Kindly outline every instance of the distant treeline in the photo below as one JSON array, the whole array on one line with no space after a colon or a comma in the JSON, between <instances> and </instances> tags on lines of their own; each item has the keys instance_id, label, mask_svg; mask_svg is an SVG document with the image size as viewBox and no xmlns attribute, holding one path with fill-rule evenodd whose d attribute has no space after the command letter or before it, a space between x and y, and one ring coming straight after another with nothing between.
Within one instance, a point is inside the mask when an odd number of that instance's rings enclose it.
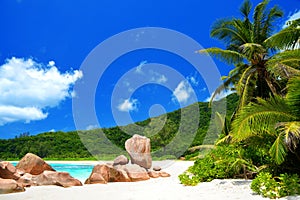
<instances>
[{"instance_id":1,"label":"distant treeline","mask_svg":"<svg viewBox=\"0 0 300 200\"><path fill-rule=\"evenodd\" d=\"M99 129L83 131L57 132L49 132L31 136L27 133L19 137L12 139L4 139L0 140L0 160L19 159L29 152L36 154L45 159L92 159L96 154L96 158L100 159L110 158L109 154L117 153L114 146L118 146L120 151L124 150L124 142L135 133L146 136L150 138L152 151L158 151L161 149L162 154L178 155L180 154L184 155L189 152L176 152L180 148L180 144L176 144L172 145L166 149L165 146L175 138L176 134L179 130L184 133L186 128L188 132L189 123L193 126L193 119L187 118L181 121L183 114L192 114L198 110L194 107L198 105L200 113L199 118L199 127L194 139L189 147L201 145L204 139L206 144L210 143L213 144L215 139L214 133L220 133L220 129L211 117L211 108L207 102L200 102L155 118L149 119L126 126L120 127L104 128L102 130L105 135L101 134ZM234 94L227 96L227 116L231 115L234 111L238 97ZM223 103L219 101L212 108L217 107ZM185 124L184 128L180 127L181 122ZM210 135L206 137L207 133ZM109 143L114 145L109 145ZM210 127L208 132L209 125Z\"/></svg>"}]
</instances>

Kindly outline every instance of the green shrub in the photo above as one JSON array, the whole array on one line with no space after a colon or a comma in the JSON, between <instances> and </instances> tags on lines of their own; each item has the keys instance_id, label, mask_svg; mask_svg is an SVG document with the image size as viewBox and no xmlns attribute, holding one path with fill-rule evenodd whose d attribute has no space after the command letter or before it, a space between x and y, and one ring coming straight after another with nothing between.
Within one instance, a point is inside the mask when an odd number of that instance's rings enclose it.
<instances>
[{"instance_id":1,"label":"green shrub","mask_svg":"<svg viewBox=\"0 0 300 200\"><path fill-rule=\"evenodd\" d=\"M205 156L204 158L196 160L193 166L192 166L185 172L179 176L181 183L185 185L196 185L200 182L210 181L214 179L218 179L231 178L237 175L241 175L245 174L246 170L249 171L257 171L251 160L243 159L242 156L244 151L241 147L233 145L227 145L225 146L218 146Z\"/></svg>"},{"instance_id":2,"label":"green shrub","mask_svg":"<svg viewBox=\"0 0 300 200\"><path fill-rule=\"evenodd\" d=\"M300 183L299 185L300 180L297 174L291 174L293 175L286 174L282 174L278 177L274 177L269 173L265 172L261 172L252 182L251 185L251 189L255 192L265 197L272 198L277 198L299 194L300 194Z\"/></svg>"}]
</instances>

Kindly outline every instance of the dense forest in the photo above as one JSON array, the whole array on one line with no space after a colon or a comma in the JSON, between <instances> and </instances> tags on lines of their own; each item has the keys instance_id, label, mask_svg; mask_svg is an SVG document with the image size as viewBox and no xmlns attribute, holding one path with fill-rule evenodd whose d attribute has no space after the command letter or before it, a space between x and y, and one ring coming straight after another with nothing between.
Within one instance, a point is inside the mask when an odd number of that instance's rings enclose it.
<instances>
[{"instance_id":1,"label":"dense forest","mask_svg":"<svg viewBox=\"0 0 300 200\"><path fill-rule=\"evenodd\" d=\"M14 139L0 140L0 159L5 160L17 160L23 157L26 153L31 152L45 159L63 159L67 160L76 159L112 159L117 153L112 146L117 146L121 149L120 152L124 149L124 142L135 133L149 137L151 141L152 152L158 151L157 157L168 154L172 157L186 156L186 154L194 153L185 148L186 151L176 152L179 147L174 145L167 149L163 148L175 137L181 123L188 125L194 123L188 118L181 122L182 113L189 113L196 112L194 108L198 105L200 114L198 129L192 142L188 143L190 147L201 145L204 139L208 135L214 136L220 132L220 129L214 121L215 115L211 113L211 108L215 107L225 102L221 101L215 102L216 106L211 106L206 102L200 102L155 118L149 119L135 123L139 126L128 125L124 127L114 127L101 129L106 137L101 136L98 129L84 131L56 132L48 132L30 136L29 133L22 134ZM227 116L231 116L236 106L238 97L235 93L227 97ZM205 143L208 144L214 144L216 137L207 137ZM140 133L138 127L147 127L151 122L151 127L143 129L145 131ZM101 145L110 141L113 145ZM163 122L164 124L160 130L156 130ZM158 149L165 149L159 153ZM210 130L208 129L211 122Z\"/></svg>"}]
</instances>

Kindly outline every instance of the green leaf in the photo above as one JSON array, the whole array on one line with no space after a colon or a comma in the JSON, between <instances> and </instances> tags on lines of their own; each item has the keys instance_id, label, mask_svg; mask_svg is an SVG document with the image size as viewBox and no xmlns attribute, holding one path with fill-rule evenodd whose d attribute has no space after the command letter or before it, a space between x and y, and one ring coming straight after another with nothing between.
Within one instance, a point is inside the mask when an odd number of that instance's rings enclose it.
<instances>
[{"instance_id":1,"label":"green leaf","mask_svg":"<svg viewBox=\"0 0 300 200\"><path fill-rule=\"evenodd\" d=\"M300 85L300 76L297 76L291 79L290 80L287 87L288 87L288 92L286 97L287 101L287 103L292 107L292 111L300 120L300 89L299 91Z\"/></svg>"},{"instance_id":2,"label":"green leaf","mask_svg":"<svg viewBox=\"0 0 300 200\"><path fill-rule=\"evenodd\" d=\"M269 153L278 165L282 163L283 163L284 160L286 155L287 155L287 149L285 145L284 139L284 135L282 134L280 134L275 141L270 149Z\"/></svg>"},{"instance_id":3,"label":"green leaf","mask_svg":"<svg viewBox=\"0 0 300 200\"><path fill-rule=\"evenodd\" d=\"M291 109L287 104L284 99L278 96L274 96L268 100L266 100L259 98L257 99L257 103L252 103L242 108L239 112L236 118L232 124L232 131L234 140L239 141L244 140L248 138L256 135L265 134L276 134L275 129L275 125L278 121L285 122L294 120L297 117L291 113Z\"/></svg>"},{"instance_id":4,"label":"green leaf","mask_svg":"<svg viewBox=\"0 0 300 200\"><path fill-rule=\"evenodd\" d=\"M225 50L218 48L209 48L207 49L200 50L197 52L202 53L206 53L210 55L214 56L222 61L223 61L229 64L233 64L237 63L242 62L245 57L241 54L238 52L229 50Z\"/></svg>"},{"instance_id":5,"label":"green leaf","mask_svg":"<svg viewBox=\"0 0 300 200\"><path fill-rule=\"evenodd\" d=\"M264 43L271 47L279 49L299 49L300 28L300 19L296 19L298 20L291 21L287 27L283 29L279 32L273 35L265 40Z\"/></svg>"}]
</instances>

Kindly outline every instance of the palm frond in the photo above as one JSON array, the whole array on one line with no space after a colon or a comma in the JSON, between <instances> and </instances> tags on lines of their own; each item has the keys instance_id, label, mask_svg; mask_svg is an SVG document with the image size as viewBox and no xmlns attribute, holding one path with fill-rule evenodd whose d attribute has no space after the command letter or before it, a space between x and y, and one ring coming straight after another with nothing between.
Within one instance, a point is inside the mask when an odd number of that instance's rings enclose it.
<instances>
[{"instance_id":1,"label":"palm frond","mask_svg":"<svg viewBox=\"0 0 300 200\"><path fill-rule=\"evenodd\" d=\"M294 68L290 66L281 63L277 63L272 66L268 66L268 69L273 75L275 77L278 79L280 79L284 78L289 79L295 76L299 76L300 74L300 70Z\"/></svg>"},{"instance_id":2,"label":"palm frond","mask_svg":"<svg viewBox=\"0 0 300 200\"><path fill-rule=\"evenodd\" d=\"M216 112L216 116L215 120L216 118L216 123L218 127L223 128L225 124L225 116L224 116L218 112Z\"/></svg>"},{"instance_id":3,"label":"palm frond","mask_svg":"<svg viewBox=\"0 0 300 200\"><path fill-rule=\"evenodd\" d=\"M237 93L241 95L243 93L245 86L247 86L249 83L249 76L250 76L254 75L252 74L257 70L251 66L248 66L248 67L241 72L240 72L241 74L237 83L236 84L237 86L236 87Z\"/></svg>"},{"instance_id":4,"label":"palm frond","mask_svg":"<svg viewBox=\"0 0 300 200\"><path fill-rule=\"evenodd\" d=\"M231 65L242 61L245 57L241 54L235 51L228 50L224 50L219 48L208 48L206 49L200 50L197 52L202 53L206 53L215 57Z\"/></svg>"},{"instance_id":5,"label":"palm frond","mask_svg":"<svg viewBox=\"0 0 300 200\"><path fill-rule=\"evenodd\" d=\"M228 119L227 120L226 116L223 115L218 112L216 112L216 118L215 118L217 126L221 129L222 129L222 134L227 135L228 135L230 131L229 127L230 125Z\"/></svg>"},{"instance_id":6,"label":"palm frond","mask_svg":"<svg viewBox=\"0 0 300 200\"><path fill-rule=\"evenodd\" d=\"M254 22L253 21L254 29L254 42L259 43L260 43L262 38L261 32L263 25L264 27L263 22L267 21L266 20L266 12L265 12L267 5L269 2L269 0L264 0L255 7L253 16Z\"/></svg>"},{"instance_id":7,"label":"palm frond","mask_svg":"<svg viewBox=\"0 0 300 200\"><path fill-rule=\"evenodd\" d=\"M241 6L240 9L240 11L242 14L246 19L248 18L252 8L252 4L251 4L250 0L245 0Z\"/></svg>"},{"instance_id":8,"label":"palm frond","mask_svg":"<svg viewBox=\"0 0 300 200\"><path fill-rule=\"evenodd\" d=\"M232 135L228 134L230 135L227 135L224 137L218 140L217 141L215 145L226 144L230 143L231 139L232 139Z\"/></svg>"},{"instance_id":9,"label":"palm frond","mask_svg":"<svg viewBox=\"0 0 300 200\"><path fill-rule=\"evenodd\" d=\"M245 38L239 32L235 26L236 22L234 21L237 19L232 20L224 19L219 19L212 25L210 33L210 36L219 40L224 41L226 45L233 44L237 44L239 47L239 45L247 42Z\"/></svg>"},{"instance_id":10,"label":"palm frond","mask_svg":"<svg viewBox=\"0 0 300 200\"><path fill-rule=\"evenodd\" d=\"M265 40L264 43L271 47L279 49L294 49L298 47L299 50L300 36L300 19L296 19L298 20L291 21L287 27L283 29L279 32L273 35Z\"/></svg>"},{"instance_id":11,"label":"palm frond","mask_svg":"<svg viewBox=\"0 0 300 200\"><path fill-rule=\"evenodd\" d=\"M239 19L233 19L232 22L232 24L236 31L238 32L239 36L240 37L244 39L241 42L240 38L234 37L232 37L231 45L235 45L238 47L246 43L250 43L253 42L252 39L252 33L251 35L252 29L252 25L250 21L243 21Z\"/></svg>"},{"instance_id":12,"label":"palm frond","mask_svg":"<svg viewBox=\"0 0 300 200\"><path fill-rule=\"evenodd\" d=\"M300 76L300 50L290 50L288 51L284 51L277 54L272 57L266 62L266 66L268 71L275 81L281 82L282 78L285 85L286 84L285 80L287 80L291 78L296 76Z\"/></svg>"},{"instance_id":13,"label":"palm frond","mask_svg":"<svg viewBox=\"0 0 300 200\"><path fill-rule=\"evenodd\" d=\"M283 16L283 12L279 7L275 5L273 8L272 7L268 13L268 15L266 21L265 20L264 25L262 29L262 36L263 34L266 38L269 37L269 36L273 30L272 24L273 24L276 19L281 17Z\"/></svg>"},{"instance_id":14,"label":"palm frond","mask_svg":"<svg viewBox=\"0 0 300 200\"><path fill-rule=\"evenodd\" d=\"M236 67L230 71L228 75L229 77L236 76L236 77L237 82L244 70L246 70L249 66L250 65L240 62L242 63L238 63L234 66Z\"/></svg>"},{"instance_id":15,"label":"palm frond","mask_svg":"<svg viewBox=\"0 0 300 200\"><path fill-rule=\"evenodd\" d=\"M279 135L273 144L269 151L269 152L271 156L278 165L282 163L283 163L284 160L286 155L287 155L287 149L284 140L284 135L280 134Z\"/></svg>"},{"instance_id":16,"label":"palm frond","mask_svg":"<svg viewBox=\"0 0 300 200\"><path fill-rule=\"evenodd\" d=\"M221 77L223 78L222 80L224 81L223 84L222 84L217 88L215 90L211 97L209 104L209 108L212 104L212 103L218 94L220 94L222 91L230 89L234 90L233 85L235 82L236 76L239 74L234 75L229 77Z\"/></svg>"},{"instance_id":17,"label":"palm frond","mask_svg":"<svg viewBox=\"0 0 300 200\"><path fill-rule=\"evenodd\" d=\"M287 103L291 106L294 114L300 119L300 76L297 76L289 80L287 87L288 88L288 92L286 96Z\"/></svg>"},{"instance_id":18,"label":"palm frond","mask_svg":"<svg viewBox=\"0 0 300 200\"><path fill-rule=\"evenodd\" d=\"M293 153L296 149L298 145L300 137L300 122L298 121L293 121L291 122L282 122L277 124L276 127L280 134L284 135L284 140L286 145L289 149Z\"/></svg>"},{"instance_id":19,"label":"palm frond","mask_svg":"<svg viewBox=\"0 0 300 200\"><path fill-rule=\"evenodd\" d=\"M240 96L239 102L238 109L240 109L247 105L250 101L250 97L253 95L248 94L255 88L251 88L250 85L252 81L252 79L254 75L255 69L254 69L250 67L249 66L249 70L245 71L242 75L238 84L236 88L237 91Z\"/></svg>"},{"instance_id":20,"label":"palm frond","mask_svg":"<svg viewBox=\"0 0 300 200\"><path fill-rule=\"evenodd\" d=\"M268 67L271 67L277 65L275 64L279 65L278 64L287 66L300 70L300 49L296 49L298 50L289 50L278 53L275 55L270 59L266 63Z\"/></svg>"},{"instance_id":21,"label":"palm frond","mask_svg":"<svg viewBox=\"0 0 300 200\"><path fill-rule=\"evenodd\" d=\"M290 112L290 108L287 104L284 99L280 97L275 95L275 96L270 98L269 100L265 100L260 98L257 99L257 103L251 103L240 110L232 124L232 131L234 138L234 140L239 141L244 140L252 136L261 134L266 133L271 134L275 134L275 129L274 125L278 122L283 122L295 120L297 117Z\"/></svg>"}]
</instances>

